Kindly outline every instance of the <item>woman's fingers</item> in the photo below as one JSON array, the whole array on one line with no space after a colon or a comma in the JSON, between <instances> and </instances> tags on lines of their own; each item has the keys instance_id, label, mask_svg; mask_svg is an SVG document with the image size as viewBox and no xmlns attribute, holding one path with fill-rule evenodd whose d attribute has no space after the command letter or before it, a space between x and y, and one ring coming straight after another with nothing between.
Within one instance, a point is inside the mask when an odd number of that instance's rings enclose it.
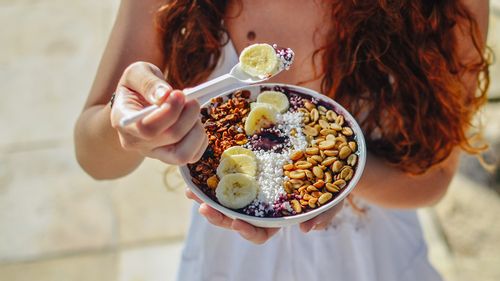
<instances>
[{"instance_id":1,"label":"woman's fingers","mask_svg":"<svg viewBox=\"0 0 500 281\"><path fill-rule=\"evenodd\" d=\"M195 162L202 156L208 144L208 140L203 127L199 119L200 106L196 100L185 102L185 97L181 91L173 91L166 101L156 110L142 120L123 128L117 127L120 132L120 140L124 148L130 150L139 150L143 155L152 157L171 164L183 164ZM121 113L112 114L112 118L117 120L115 123L121 119Z\"/></svg>"},{"instance_id":2,"label":"woman's fingers","mask_svg":"<svg viewBox=\"0 0 500 281\"><path fill-rule=\"evenodd\" d=\"M183 139L187 134L199 120L200 112L200 108L199 104L195 99L190 101L186 102L178 119L175 123L163 132L165 135L172 136L170 144L176 143Z\"/></svg>"},{"instance_id":3,"label":"woman's fingers","mask_svg":"<svg viewBox=\"0 0 500 281\"><path fill-rule=\"evenodd\" d=\"M196 153L194 157L189 163L193 164L194 163L201 159L201 158L204 154L209 144L209 142L208 137L204 137L206 138L203 138L203 142L199 148L197 153Z\"/></svg>"},{"instance_id":4,"label":"woman's fingers","mask_svg":"<svg viewBox=\"0 0 500 281\"><path fill-rule=\"evenodd\" d=\"M241 220L236 219L232 221L231 228L236 231L238 231L241 236L246 239L256 244L262 244L269 240L273 235L279 231L279 228L264 228L256 227L252 225Z\"/></svg>"},{"instance_id":5,"label":"woman's fingers","mask_svg":"<svg viewBox=\"0 0 500 281\"><path fill-rule=\"evenodd\" d=\"M202 122L198 120L195 124L185 136L178 142L174 144L155 148L149 153L146 155L148 156L170 164L182 165L186 163L193 162L197 156L198 152L205 144L207 136L201 123Z\"/></svg>"},{"instance_id":6,"label":"woman's fingers","mask_svg":"<svg viewBox=\"0 0 500 281\"><path fill-rule=\"evenodd\" d=\"M271 237L279 231L279 228L264 228L256 227L250 224L245 222L238 219L234 220L228 217L204 203L202 203L199 209L199 213L205 217L206 217L209 222L217 226L237 231L243 238L256 244L262 244L269 240Z\"/></svg>"},{"instance_id":7,"label":"woman's fingers","mask_svg":"<svg viewBox=\"0 0 500 281\"><path fill-rule=\"evenodd\" d=\"M169 164L183 165L197 161L203 154L208 143L207 137L200 120L200 104L195 100L186 102L184 94L179 90L173 90L163 79L163 74L160 69L150 63L142 62L132 63L124 72L117 87L111 113L111 124L118 132L122 147L126 150L135 151L143 155L158 159ZM129 116L151 105L156 103L159 107L140 120L126 126L120 126L120 122L125 116Z\"/></svg>"},{"instance_id":8,"label":"woman's fingers","mask_svg":"<svg viewBox=\"0 0 500 281\"><path fill-rule=\"evenodd\" d=\"M124 72L120 81L120 85L124 86L137 93L140 93L150 103L161 104L168 96L172 90L171 86L163 80L163 74L160 69L151 63L143 62L136 62L127 67Z\"/></svg>"},{"instance_id":9,"label":"woman's fingers","mask_svg":"<svg viewBox=\"0 0 500 281\"><path fill-rule=\"evenodd\" d=\"M140 137L144 137L153 136L160 133L175 123L178 119L185 105L185 96L180 90L173 91L166 101L155 110L142 119L135 122L124 127L120 126L120 120L127 116L134 114L151 104L141 95L121 85L115 93L115 98L111 113L111 122L113 127L121 131L126 131L130 134Z\"/></svg>"},{"instance_id":10,"label":"woman's fingers","mask_svg":"<svg viewBox=\"0 0 500 281\"><path fill-rule=\"evenodd\" d=\"M122 129L142 139L147 140L150 147L155 147L169 145L178 142L184 135L179 136L166 133L164 132L177 123L178 123L183 113L185 106L185 96L179 91L174 91L165 102L159 108L148 115L143 119L136 122ZM192 125L186 124L188 126L192 127Z\"/></svg>"},{"instance_id":11,"label":"woman's fingers","mask_svg":"<svg viewBox=\"0 0 500 281\"><path fill-rule=\"evenodd\" d=\"M198 120L193 127L189 132L180 142L176 144L177 148L177 155L179 156L179 160L185 163L191 162L195 161L199 150L203 148L208 138L206 134L203 126L200 120Z\"/></svg>"},{"instance_id":12,"label":"woman's fingers","mask_svg":"<svg viewBox=\"0 0 500 281\"><path fill-rule=\"evenodd\" d=\"M333 207L310 220L304 222L299 225L300 229L305 233L306 233L313 229L316 230L320 230L325 229L328 225L334 218L339 211L343 208L343 200L342 202Z\"/></svg>"},{"instance_id":13,"label":"woman's fingers","mask_svg":"<svg viewBox=\"0 0 500 281\"><path fill-rule=\"evenodd\" d=\"M186 197L199 203L200 204L201 204L204 202L196 196L189 188L186 188L186 189L185 193Z\"/></svg>"},{"instance_id":14,"label":"woman's fingers","mask_svg":"<svg viewBox=\"0 0 500 281\"><path fill-rule=\"evenodd\" d=\"M149 105L149 103L143 96L139 94L134 92L127 88L119 85L115 93L114 101L111 112L111 125L116 129L122 129L120 125L120 121L123 117L134 113L140 110Z\"/></svg>"},{"instance_id":15,"label":"woman's fingers","mask_svg":"<svg viewBox=\"0 0 500 281\"><path fill-rule=\"evenodd\" d=\"M178 142L185 137L199 119L200 106L196 100L185 102L185 97L182 92L175 90L168 98L158 109L154 111L144 118L124 128L117 128L122 131L148 141L151 148L152 147L167 146ZM118 121L122 116L117 116Z\"/></svg>"},{"instance_id":16,"label":"woman's fingers","mask_svg":"<svg viewBox=\"0 0 500 281\"><path fill-rule=\"evenodd\" d=\"M179 119L182 115L184 110L187 105L184 94L180 91L177 90L172 92L163 104L156 110L137 122L136 123L138 133L155 136L160 134L164 131L173 126Z\"/></svg>"},{"instance_id":17,"label":"woman's fingers","mask_svg":"<svg viewBox=\"0 0 500 281\"><path fill-rule=\"evenodd\" d=\"M209 222L217 226L222 227L228 229L230 229L233 220L230 218L226 216L209 206L205 203L200 204L199 212L200 214L206 217Z\"/></svg>"}]
</instances>

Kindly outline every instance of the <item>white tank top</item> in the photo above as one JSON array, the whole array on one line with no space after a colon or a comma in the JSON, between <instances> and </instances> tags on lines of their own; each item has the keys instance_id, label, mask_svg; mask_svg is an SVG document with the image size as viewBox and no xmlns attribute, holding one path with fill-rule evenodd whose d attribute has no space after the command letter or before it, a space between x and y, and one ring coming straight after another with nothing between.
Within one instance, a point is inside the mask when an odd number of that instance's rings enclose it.
<instances>
[{"instance_id":1,"label":"white tank top","mask_svg":"<svg viewBox=\"0 0 500 281\"><path fill-rule=\"evenodd\" d=\"M181 281L221 280L252 281L338 280L343 281L435 281L442 280L427 260L427 249L415 211L386 209L357 200L357 205L365 209L363 216L356 212L347 204L333 220L326 230L312 231L307 234L302 233L297 226L285 227L263 245L256 245L244 239L236 232L214 226L198 213L198 204L194 203L190 228L183 251L177 279ZM216 77L228 72L238 61L238 56L231 41L223 49L222 56L210 78Z\"/></svg>"}]
</instances>

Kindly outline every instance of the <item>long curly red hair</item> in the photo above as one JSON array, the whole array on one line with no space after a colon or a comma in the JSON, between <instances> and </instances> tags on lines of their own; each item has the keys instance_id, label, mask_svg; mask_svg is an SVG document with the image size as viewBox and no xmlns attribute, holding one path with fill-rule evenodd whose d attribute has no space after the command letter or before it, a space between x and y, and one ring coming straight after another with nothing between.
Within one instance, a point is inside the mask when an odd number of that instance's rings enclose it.
<instances>
[{"instance_id":1,"label":"long curly red hair","mask_svg":"<svg viewBox=\"0 0 500 281\"><path fill-rule=\"evenodd\" d=\"M477 23L465 6L456 0L426 1L381 0L375 1L350 0L337 2L331 6L331 30L324 46L315 52L314 56L322 56L321 77L323 93L340 102L356 116L365 133L368 149L373 153L411 173L422 173L432 166L444 160L457 146L471 153L478 153L482 148L474 145L471 140L470 131L472 117L485 101L489 80L488 68L489 62L481 44L482 40ZM173 86L181 88L192 86L205 80L214 69L220 56L227 32L222 24L228 1L190 0L174 0L158 9L156 20L166 67L166 78ZM454 29L458 26L466 29L474 46L476 57L473 61L465 61L458 54L458 43ZM461 78L464 73L473 73L477 79L478 85L476 92L471 92Z\"/></svg>"}]
</instances>

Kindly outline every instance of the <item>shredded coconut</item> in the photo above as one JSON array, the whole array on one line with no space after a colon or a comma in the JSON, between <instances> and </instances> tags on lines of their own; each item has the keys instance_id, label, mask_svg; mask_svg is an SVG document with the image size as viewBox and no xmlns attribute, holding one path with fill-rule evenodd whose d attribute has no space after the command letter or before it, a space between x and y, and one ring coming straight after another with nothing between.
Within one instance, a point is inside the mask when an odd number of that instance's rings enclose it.
<instances>
[{"instance_id":1,"label":"shredded coconut","mask_svg":"<svg viewBox=\"0 0 500 281\"><path fill-rule=\"evenodd\" d=\"M275 208L284 209L289 212L293 211L288 202L283 202L286 197L286 193L283 187L283 182L288 179L283 173L283 166L290 162L290 154L296 150L302 150L306 148L308 144L302 130L302 112L287 112L279 115L276 127L282 134L288 137L287 142L283 144L283 149L279 152L259 150L254 151L257 160L258 168L256 179L259 184L259 189L257 198L246 208L245 213L257 216L262 217L268 214L272 214L276 212ZM294 130L295 134L290 133ZM248 148L253 149L250 145Z\"/></svg>"},{"instance_id":2,"label":"shredded coconut","mask_svg":"<svg viewBox=\"0 0 500 281\"><path fill-rule=\"evenodd\" d=\"M287 112L279 115L278 120L278 127L285 135L289 136L289 144L288 146L289 150L289 154L296 150L302 150L306 148L308 144L306 139L302 131L302 126L303 112ZM293 137L291 133L292 129L295 130L296 133Z\"/></svg>"},{"instance_id":3,"label":"shredded coconut","mask_svg":"<svg viewBox=\"0 0 500 281\"><path fill-rule=\"evenodd\" d=\"M258 168L257 180L260 185L259 193L257 199L261 202L271 205L279 199L280 195L284 193L283 184L283 166L289 159L288 154L265 151L256 151L255 154L257 159L259 170Z\"/></svg>"}]
</instances>

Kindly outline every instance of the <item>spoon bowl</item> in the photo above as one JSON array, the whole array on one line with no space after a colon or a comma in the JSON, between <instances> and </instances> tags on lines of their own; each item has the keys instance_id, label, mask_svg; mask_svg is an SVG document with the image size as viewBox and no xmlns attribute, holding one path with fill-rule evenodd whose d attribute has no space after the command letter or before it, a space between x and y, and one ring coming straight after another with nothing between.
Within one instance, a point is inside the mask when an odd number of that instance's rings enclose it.
<instances>
[{"instance_id":1,"label":"spoon bowl","mask_svg":"<svg viewBox=\"0 0 500 281\"><path fill-rule=\"evenodd\" d=\"M280 69L271 75L263 78L250 75L241 69L240 64L240 62L233 67L229 73L229 75L243 83L248 84L253 84L262 82L267 80L281 72L284 69Z\"/></svg>"}]
</instances>

